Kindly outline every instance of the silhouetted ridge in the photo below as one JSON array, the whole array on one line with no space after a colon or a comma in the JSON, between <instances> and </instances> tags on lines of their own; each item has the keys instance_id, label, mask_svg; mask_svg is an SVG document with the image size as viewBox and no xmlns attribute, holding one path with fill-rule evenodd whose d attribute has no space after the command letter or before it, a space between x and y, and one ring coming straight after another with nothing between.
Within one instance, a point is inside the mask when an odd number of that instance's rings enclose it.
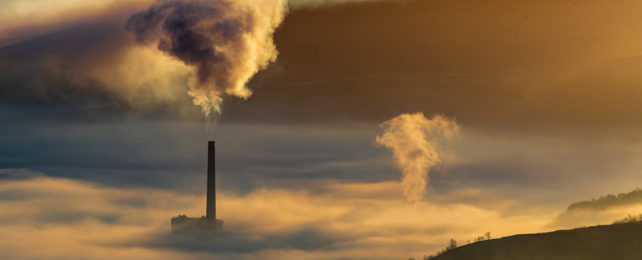
<instances>
[{"instance_id":1,"label":"silhouetted ridge","mask_svg":"<svg viewBox=\"0 0 642 260\"><path fill-rule=\"evenodd\" d=\"M567 230L561 230L547 233L515 235L508 237L477 242L449 250L437 256L429 258L438 260L449 259L492 259L496 260L503 259L509 260L524 259L642 259L642 222L605 225Z\"/></svg>"}]
</instances>

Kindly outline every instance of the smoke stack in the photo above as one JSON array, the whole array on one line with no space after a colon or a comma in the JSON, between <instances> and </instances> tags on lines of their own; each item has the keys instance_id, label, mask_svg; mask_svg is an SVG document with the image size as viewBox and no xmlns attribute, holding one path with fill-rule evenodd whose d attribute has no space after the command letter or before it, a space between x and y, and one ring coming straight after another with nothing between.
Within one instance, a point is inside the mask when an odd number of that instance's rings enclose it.
<instances>
[{"instance_id":1,"label":"smoke stack","mask_svg":"<svg viewBox=\"0 0 642 260\"><path fill-rule=\"evenodd\" d=\"M215 141L208 141L207 178L207 192L206 215L199 218L191 218L184 215L180 215L171 219L171 223L172 231L183 232L181 231L192 232L217 232L223 230L223 220L216 219L216 211L215 168Z\"/></svg>"},{"instance_id":2,"label":"smoke stack","mask_svg":"<svg viewBox=\"0 0 642 260\"><path fill-rule=\"evenodd\" d=\"M216 221L216 207L215 176L215 141L208 141L208 153L207 176L207 195L206 216L207 220L212 222Z\"/></svg>"}]
</instances>

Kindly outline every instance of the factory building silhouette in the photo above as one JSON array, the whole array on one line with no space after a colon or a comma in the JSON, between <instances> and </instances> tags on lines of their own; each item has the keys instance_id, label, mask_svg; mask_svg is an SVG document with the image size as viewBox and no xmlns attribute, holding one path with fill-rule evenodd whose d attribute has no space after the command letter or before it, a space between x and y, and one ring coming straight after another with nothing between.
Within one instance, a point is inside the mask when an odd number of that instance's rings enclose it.
<instances>
[{"instance_id":1,"label":"factory building silhouette","mask_svg":"<svg viewBox=\"0 0 642 260\"><path fill-rule=\"evenodd\" d=\"M215 141L208 141L208 148L207 171L207 192L206 215L199 218L188 217L185 215L180 215L171 219L171 225L172 231L221 231L223 227L223 220L216 219L216 198L215 177L216 173L215 168Z\"/></svg>"}]
</instances>

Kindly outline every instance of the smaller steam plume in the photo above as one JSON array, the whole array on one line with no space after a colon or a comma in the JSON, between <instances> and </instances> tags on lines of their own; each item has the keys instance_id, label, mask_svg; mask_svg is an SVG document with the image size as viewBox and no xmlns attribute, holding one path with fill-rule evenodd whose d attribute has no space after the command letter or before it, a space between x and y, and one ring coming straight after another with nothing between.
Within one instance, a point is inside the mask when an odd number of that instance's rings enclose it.
<instances>
[{"instance_id":1,"label":"smaller steam plume","mask_svg":"<svg viewBox=\"0 0 642 260\"><path fill-rule=\"evenodd\" d=\"M276 60L278 53L272 39L274 31L281 23L287 10L287 0L159 0L146 10L133 15L128 19L125 29L135 35L138 43L156 46L159 50L180 60L195 70L191 79L189 95L192 96L195 104L201 106L207 117L212 112L221 113L222 95L226 94L246 99L253 93L245 85L257 72Z\"/></svg>"},{"instance_id":2,"label":"smaller steam plume","mask_svg":"<svg viewBox=\"0 0 642 260\"><path fill-rule=\"evenodd\" d=\"M390 120L384 122L379 126L385 131L382 135L376 137L376 142L388 148L392 151L398 167L400 168L403 174L402 181L404 196L411 202L416 202L420 201L424 193L427 182L429 170L442 160L442 148L444 143L459 134L459 125L454 121L440 115L435 115L432 119L428 119L421 113L413 114L402 114Z\"/></svg>"}]
</instances>

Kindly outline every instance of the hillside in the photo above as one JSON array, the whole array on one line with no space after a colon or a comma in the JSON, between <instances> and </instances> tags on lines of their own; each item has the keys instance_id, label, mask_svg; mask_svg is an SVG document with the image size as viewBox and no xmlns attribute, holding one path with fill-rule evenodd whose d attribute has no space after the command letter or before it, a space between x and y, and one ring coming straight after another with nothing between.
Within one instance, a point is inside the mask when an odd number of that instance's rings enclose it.
<instances>
[{"instance_id":1,"label":"hillside","mask_svg":"<svg viewBox=\"0 0 642 260\"><path fill-rule=\"evenodd\" d=\"M443 260L448 259L577 259L642 259L642 223L638 222L588 227L569 230L563 230L546 233L517 235L473 243L450 250L431 259Z\"/></svg>"}]
</instances>

